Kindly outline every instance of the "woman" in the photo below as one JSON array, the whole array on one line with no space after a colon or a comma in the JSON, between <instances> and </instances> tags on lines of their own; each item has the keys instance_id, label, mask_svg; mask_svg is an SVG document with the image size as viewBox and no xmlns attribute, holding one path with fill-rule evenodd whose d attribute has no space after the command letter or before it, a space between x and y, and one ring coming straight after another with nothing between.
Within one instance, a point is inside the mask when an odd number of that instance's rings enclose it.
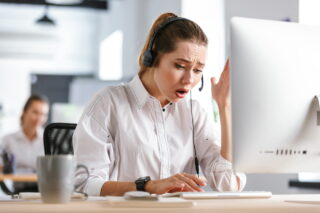
<instances>
[{"instance_id":1,"label":"woman","mask_svg":"<svg viewBox=\"0 0 320 213\"><path fill-rule=\"evenodd\" d=\"M1 144L1 151L8 153L12 156L14 156L15 169L15 173L34 173L36 170L36 158L40 155L44 155L43 138L43 131L42 126L46 121L49 108L47 98L37 95L33 95L28 98L24 106L22 114L20 118L21 125L21 129L16 132L10 134L3 137Z\"/></svg>"},{"instance_id":2,"label":"woman","mask_svg":"<svg viewBox=\"0 0 320 213\"><path fill-rule=\"evenodd\" d=\"M185 97L201 80L207 52L207 37L196 23L169 13L161 15L153 25L139 59L140 72L129 84L109 87L98 93L87 107L78 124L73 139L75 153L78 163L86 165L90 171L90 177L86 184L82 186L82 190L90 195L122 195L128 191L142 190L157 194L180 191L201 191L206 182L193 174L197 171L197 161L200 165L203 173L212 189L220 191L227 190L237 191L243 189L245 177L234 173L231 165L229 79L229 70L228 62L218 84L212 77L212 96L217 102L219 107L222 127L221 148L215 144L214 130L206 114L197 101L190 101Z\"/></svg>"}]
</instances>

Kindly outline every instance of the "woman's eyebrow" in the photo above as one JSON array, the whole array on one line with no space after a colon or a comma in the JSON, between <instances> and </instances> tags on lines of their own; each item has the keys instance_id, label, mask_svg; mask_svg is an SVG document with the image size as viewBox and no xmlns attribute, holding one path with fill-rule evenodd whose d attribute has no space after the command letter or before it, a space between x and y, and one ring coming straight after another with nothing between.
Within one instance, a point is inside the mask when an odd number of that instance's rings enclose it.
<instances>
[{"instance_id":1,"label":"woman's eyebrow","mask_svg":"<svg viewBox=\"0 0 320 213\"><path fill-rule=\"evenodd\" d=\"M189 63L189 64L193 62L183 58L180 58L175 59L183 62L188 63ZM199 62L196 63L202 66L203 66L206 64Z\"/></svg>"}]
</instances>

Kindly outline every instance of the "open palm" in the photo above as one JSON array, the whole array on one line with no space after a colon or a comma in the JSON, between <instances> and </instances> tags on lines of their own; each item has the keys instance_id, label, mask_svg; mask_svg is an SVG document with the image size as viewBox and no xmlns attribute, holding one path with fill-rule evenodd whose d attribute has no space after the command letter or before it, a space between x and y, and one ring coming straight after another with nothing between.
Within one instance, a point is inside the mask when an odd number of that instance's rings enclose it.
<instances>
[{"instance_id":1,"label":"open palm","mask_svg":"<svg viewBox=\"0 0 320 213\"><path fill-rule=\"evenodd\" d=\"M220 107L223 106L230 104L230 76L229 59L228 59L225 64L224 69L222 73L218 82L217 83L217 79L214 77L211 78L211 84L212 98L215 99Z\"/></svg>"}]
</instances>

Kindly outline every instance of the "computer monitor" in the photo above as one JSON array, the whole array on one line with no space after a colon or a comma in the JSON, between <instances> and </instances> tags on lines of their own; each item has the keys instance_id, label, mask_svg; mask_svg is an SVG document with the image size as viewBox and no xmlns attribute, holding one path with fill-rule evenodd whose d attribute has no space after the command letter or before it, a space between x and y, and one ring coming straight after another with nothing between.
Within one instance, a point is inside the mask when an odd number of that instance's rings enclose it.
<instances>
[{"instance_id":1,"label":"computer monitor","mask_svg":"<svg viewBox=\"0 0 320 213\"><path fill-rule=\"evenodd\" d=\"M79 122L81 116L84 109L84 106L82 105L73 104L69 103L53 103L52 106L51 112L52 118L52 122L72 123L78 123L78 120Z\"/></svg>"},{"instance_id":2,"label":"computer monitor","mask_svg":"<svg viewBox=\"0 0 320 213\"><path fill-rule=\"evenodd\" d=\"M320 93L320 26L306 26L302 24L242 18L233 18L231 22L231 85L232 119L233 163L236 170L249 173L286 173L309 172L320 172L320 126L319 103L313 98Z\"/></svg>"}]
</instances>

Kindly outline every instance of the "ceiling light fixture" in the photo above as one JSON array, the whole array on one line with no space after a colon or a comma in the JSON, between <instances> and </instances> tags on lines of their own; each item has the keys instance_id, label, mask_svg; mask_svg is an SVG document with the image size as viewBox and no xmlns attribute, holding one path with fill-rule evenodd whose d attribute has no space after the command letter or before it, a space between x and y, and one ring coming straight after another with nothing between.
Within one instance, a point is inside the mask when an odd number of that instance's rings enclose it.
<instances>
[{"instance_id":1,"label":"ceiling light fixture","mask_svg":"<svg viewBox=\"0 0 320 213\"><path fill-rule=\"evenodd\" d=\"M45 11L43 15L43 16L36 20L37 25L38 24L41 24L50 26L54 26L55 25L55 21L48 16L49 5L46 5L45 7Z\"/></svg>"},{"instance_id":2,"label":"ceiling light fixture","mask_svg":"<svg viewBox=\"0 0 320 213\"><path fill-rule=\"evenodd\" d=\"M50 4L63 5L70 5L79 4L83 2L83 0L45 0L46 2Z\"/></svg>"}]
</instances>

